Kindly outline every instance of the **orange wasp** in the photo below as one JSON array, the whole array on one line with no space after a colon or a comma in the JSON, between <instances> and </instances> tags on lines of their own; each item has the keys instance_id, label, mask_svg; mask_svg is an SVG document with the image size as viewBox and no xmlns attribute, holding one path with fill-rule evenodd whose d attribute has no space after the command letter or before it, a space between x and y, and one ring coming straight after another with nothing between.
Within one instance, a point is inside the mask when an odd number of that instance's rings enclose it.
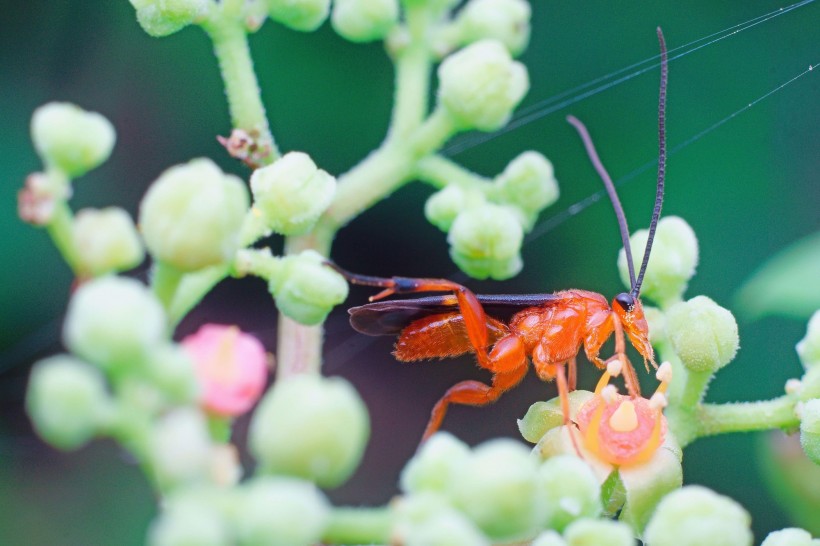
<instances>
[{"instance_id":1,"label":"orange wasp","mask_svg":"<svg viewBox=\"0 0 820 546\"><path fill-rule=\"evenodd\" d=\"M524 379L530 358L537 374L544 381L556 380L565 422L569 422L569 392L576 389L576 356L583 346L587 359L603 370L613 359L621 362L627 389L631 397L641 396L636 371L625 354L625 335L647 362L657 368L639 295L662 205L665 169L665 109L668 63L664 39L659 27L658 34L661 51L661 75L659 109L659 164L656 199L641 269L636 280L625 216L611 179L602 164L583 124L571 115L568 120L578 131L593 164L604 183L615 210L626 254L632 290L616 296L610 305L604 296L590 291L573 289L547 294L521 295L476 295L464 286L446 279L397 277L385 278L353 274L329 263L352 283L383 288L381 292L370 298L371 302L396 294L427 292L453 292L449 295L377 302L349 309L353 329L368 335L398 335L394 356L401 361L451 357L473 352L480 367L493 373L490 385L472 380L459 382L448 390L433 408L422 442L438 430L450 404L482 406L493 402ZM605 360L599 356L602 346L614 332L615 338L615 355ZM497 319L512 310L516 311L508 321Z\"/></svg>"}]
</instances>

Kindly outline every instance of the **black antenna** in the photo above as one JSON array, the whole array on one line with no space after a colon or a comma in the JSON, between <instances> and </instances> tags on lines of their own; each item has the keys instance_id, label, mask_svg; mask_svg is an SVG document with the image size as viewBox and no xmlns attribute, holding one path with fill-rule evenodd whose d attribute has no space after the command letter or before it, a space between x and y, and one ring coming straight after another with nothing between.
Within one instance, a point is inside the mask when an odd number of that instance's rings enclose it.
<instances>
[{"instance_id":1,"label":"black antenna","mask_svg":"<svg viewBox=\"0 0 820 546\"><path fill-rule=\"evenodd\" d=\"M661 28L657 27L657 33L660 46L661 66L661 72L659 96L658 121L659 147L658 174L656 198L648 235L647 242L638 278L631 291L631 295L637 299L648 263L657 225L660 215L663 201L666 164L666 146L665 123L666 97L668 78L668 61L666 43Z\"/></svg>"},{"instance_id":2,"label":"black antenna","mask_svg":"<svg viewBox=\"0 0 820 546\"><path fill-rule=\"evenodd\" d=\"M623 242L626 255L631 287L631 291L637 293L636 284L636 280L629 237L629 231L624 212L613 183L609 175L603 165L595 149L594 145L584 124L571 115L566 118L568 122L574 126L578 132L583 142L590 160L604 183L607 192L615 210Z\"/></svg>"}]
</instances>

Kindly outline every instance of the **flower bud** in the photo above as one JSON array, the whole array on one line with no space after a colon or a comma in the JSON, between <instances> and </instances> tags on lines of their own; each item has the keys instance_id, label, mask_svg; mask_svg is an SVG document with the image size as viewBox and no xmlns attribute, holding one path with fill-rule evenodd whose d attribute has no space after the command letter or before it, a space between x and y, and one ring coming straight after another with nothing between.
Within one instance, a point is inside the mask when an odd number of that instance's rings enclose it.
<instances>
[{"instance_id":1,"label":"flower bud","mask_svg":"<svg viewBox=\"0 0 820 546\"><path fill-rule=\"evenodd\" d=\"M518 421L519 430L524 439L532 443L536 443L550 430L563 424L564 420L560 398L556 397L547 402L539 401L531 405L524 417ZM586 402L594 396L590 391L577 390L569 393L570 414L574 415Z\"/></svg>"},{"instance_id":2,"label":"flower bud","mask_svg":"<svg viewBox=\"0 0 820 546\"><path fill-rule=\"evenodd\" d=\"M197 379L202 389L201 406L211 414L224 417L238 416L248 411L256 402L264 390L268 378L267 355L263 346L255 337L240 331L238 327L213 324L205 324L195 333L184 338L181 343L193 362Z\"/></svg>"},{"instance_id":3,"label":"flower bud","mask_svg":"<svg viewBox=\"0 0 820 546\"><path fill-rule=\"evenodd\" d=\"M816 398L820 398L820 366L813 366L806 372L800 380L800 388L798 392L799 399L804 401Z\"/></svg>"},{"instance_id":4,"label":"flower bud","mask_svg":"<svg viewBox=\"0 0 820 546\"><path fill-rule=\"evenodd\" d=\"M366 407L356 391L348 382L340 378L326 378L304 375L277 381L265 396L253 415L250 426L249 449L258 461L262 472L287 474L308 479L323 487L334 487L344 482L358 466L369 435L369 420Z\"/></svg>"},{"instance_id":5,"label":"flower bud","mask_svg":"<svg viewBox=\"0 0 820 546\"><path fill-rule=\"evenodd\" d=\"M580 518L598 516L602 510L599 483L591 468L583 460L571 455L558 455L542 463L538 471L538 485L546 499L546 516L543 527L562 531L572 522Z\"/></svg>"},{"instance_id":6,"label":"flower bud","mask_svg":"<svg viewBox=\"0 0 820 546\"><path fill-rule=\"evenodd\" d=\"M151 525L147 542L151 546L226 546L233 543L232 534L219 506L220 500L211 490L202 491L196 490L186 490L184 494L177 493L164 502L161 514Z\"/></svg>"},{"instance_id":7,"label":"flower bud","mask_svg":"<svg viewBox=\"0 0 820 546\"><path fill-rule=\"evenodd\" d=\"M484 205L466 210L458 215L452 225L448 237L451 258L461 269L473 277L479 279L490 277L497 280L507 279L517 274L522 266L520 251L523 240L523 229L516 216L509 208L488 203Z\"/></svg>"},{"instance_id":8,"label":"flower bud","mask_svg":"<svg viewBox=\"0 0 820 546\"><path fill-rule=\"evenodd\" d=\"M653 245L641 290L641 294L662 305L666 302L678 299L683 295L689 280L694 275L698 260L698 243L694 231L681 217L669 216L661 219L658 223ZM636 274L642 262L648 236L648 230L639 230L632 235L630 242ZM631 289L625 252L622 248L618 258L618 266L621 278L624 284Z\"/></svg>"},{"instance_id":9,"label":"flower bud","mask_svg":"<svg viewBox=\"0 0 820 546\"><path fill-rule=\"evenodd\" d=\"M188 272L223 263L232 259L239 246L239 232L249 207L248 192L243 182L238 177L224 174L211 160L202 158L169 168L153 183L143 198L140 209L139 222L147 247L153 257L182 271Z\"/></svg>"},{"instance_id":10,"label":"flower bud","mask_svg":"<svg viewBox=\"0 0 820 546\"><path fill-rule=\"evenodd\" d=\"M201 391L194 372L194 364L181 346L169 344L152 352L149 358L147 371L152 385L158 389L172 402L180 404L188 404L194 402Z\"/></svg>"},{"instance_id":11,"label":"flower bud","mask_svg":"<svg viewBox=\"0 0 820 546\"><path fill-rule=\"evenodd\" d=\"M401 474L401 489L406 493L416 493L422 491L432 491L443 492L447 490L458 468L464 464L470 456L470 451L467 445L448 433L438 432L428 439L414 457L410 459Z\"/></svg>"},{"instance_id":12,"label":"flower bud","mask_svg":"<svg viewBox=\"0 0 820 546\"><path fill-rule=\"evenodd\" d=\"M367 42L384 38L397 23L399 12L398 0L335 0L331 17L331 22L337 33L348 40L355 42Z\"/></svg>"},{"instance_id":13,"label":"flower bud","mask_svg":"<svg viewBox=\"0 0 820 546\"><path fill-rule=\"evenodd\" d=\"M72 234L79 261L80 268L89 276L99 276L108 273L130 269L140 264L144 258L144 252L141 241L131 218L125 210L115 207L100 210L92 209L83 209L76 214L72 228Z\"/></svg>"},{"instance_id":14,"label":"flower bud","mask_svg":"<svg viewBox=\"0 0 820 546\"><path fill-rule=\"evenodd\" d=\"M814 399L803 403L801 414L800 435L801 445L808 458L820 466L820 399Z\"/></svg>"},{"instance_id":15,"label":"flower bud","mask_svg":"<svg viewBox=\"0 0 820 546\"><path fill-rule=\"evenodd\" d=\"M307 154L300 152L290 152L271 165L254 170L250 182L255 204L269 228L284 235L296 235L308 231L330 204L335 193L336 179L326 172L319 169Z\"/></svg>"},{"instance_id":16,"label":"flower bud","mask_svg":"<svg viewBox=\"0 0 820 546\"><path fill-rule=\"evenodd\" d=\"M707 296L698 296L687 301L676 304L669 309L666 316L666 330L674 350L688 370L695 372L714 372L726 365L734 358L739 346L738 329L735 319L731 312L717 304Z\"/></svg>"},{"instance_id":17,"label":"flower bud","mask_svg":"<svg viewBox=\"0 0 820 546\"><path fill-rule=\"evenodd\" d=\"M529 40L531 11L529 3L524 0L470 0L460 12L458 18L458 23L461 29L463 42L468 43L487 38L498 40L506 47L513 56L518 56L524 51Z\"/></svg>"},{"instance_id":18,"label":"flower bud","mask_svg":"<svg viewBox=\"0 0 820 546\"><path fill-rule=\"evenodd\" d=\"M590 519L580 519L569 525L564 533L564 537L568 546L586 546L590 545L601 546L634 546L636 542L631 530L626 524L617 521Z\"/></svg>"},{"instance_id":19,"label":"flower bud","mask_svg":"<svg viewBox=\"0 0 820 546\"><path fill-rule=\"evenodd\" d=\"M770 532L761 544L761 546L818 546L820 541L813 541L810 533L805 530L798 528L786 528L781 530Z\"/></svg>"},{"instance_id":20,"label":"flower bud","mask_svg":"<svg viewBox=\"0 0 820 546\"><path fill-rule=\"evenodd\" d=\"M129 0L136 10L138 22L149 35L156 37L166 36L176 32L205 16L209 7L209 0Z\"/></svg>"},{"instance_id":21,"label":"flower bud","mask_svg":"<svg viewBox=\"0 0 820 546\"><path fill-rule=\"evenodd\" d=\"M116 135L113 126L105 117L98 113L85 111L74 104L51 102L36 109L31 120L31 134L36 149L45 164L60 170L70 177L78 177L95 168L108 159L115 143Z\"/></svg>"},{"instance_id":22,"label":"flower bud","mask_svg":"<svg viewBox=\"0 0 820 546\"><path fill-rule=\"evenodd\" d=\"M165 415L157 421L149 439L149 458L152 469L157 479L163 487L175 486L203 481L208 477L210 468L212 449L207 423L203 414L191 408L179 408Z\"/></svg>"},{"instance_id":23,"label":"flower bud","mask_svg":"<svg viewBox=\"0 0 820 546\"><path fill-rule=\"evenodd\" d=\"M263 477L254 479L244 486L240 502L235 514L235 523L240 544L249 545L288 546L307 546L319 543L330 514L330 507L325 497L312 483L292 478L280 477Z\"/></svg>"},{"instance_id":24,"label":"flower bud","mask_svg":"<svg viewBox=\"0 0 820 546\"><path fill-rule=\"evenodd\" d=\"M98 371L87 364L67 355L58 355L40 361L34 365L31 373L26 400L27 410L39 435L50 444L64 450L69 450L79 448L95 435L103 421L110 402L103 377Z\"/></svg>"},{"instance_id":25,"label":"flower bud","mask_svg":"<svg viewBox=\"0 0 820 546\"><path fill-rule=\"evenodd\" d=\"M815 366L820 366L820 309L813 314L808 323L806 335L796 346L796 350L805 369Z\"/></svg>"},{"instance_id":26,"label":"flower bud","mask_svg":"<svg viewBox=\"0 0 820 546\"><path fill-rule=\"evenodd\" d=\"M686 486L666 495L657 507L647 526L644 536L645 542L654 546L699 546L705 544L712 546L751 546L753 538L750 528L750 517L747 511L732 499L718 494L702 486Z\"/></svg>"},{"instance_id":27,"label":"flower bud","mask_svg":"<svg viewBox=\"0 0 820 546\"><path fill-rule=\"evenodd\" d=\"M282 268L270 279L269 290L275 298L278 309L285 315L301 324L314 325L323 322L332 308L345 300L348 293L348 285L345 279L337 272L324 265L325 259L315 251L307 250L298 255L285 257L282 261Z\"/></svg>"},{"instance_id":28,"label":"flower bud","mask_svg":"<svg viewBox=\"0 0 820 546\"><path fill-rule=\"evenodd\" d=\"M529 87L527 69L520 63L513 61L507 49L497 40L480 40L449 56L440 64L438 72L439 82L438 97L440 105L451 115L456 125L462 130L475 129L486 131L494 131L506 124L513 110L525 95Z\"/></svg>"},{"instance_id":29,"label":"flower bud","mask_svg":"<svg viewBox=\"0 0 820 546\"><path fill-rule=\"evenodd\" d=\"M495 179L494 183L503 201L512 205L521 210L528 218L530 224L534 223L536 217L542 210L557 200L559 195L559 188L555 179L552 164L540 153L533 151L528 151L521 154L508 164L504 171Z\"/></svg>"},{"instance_id":30,"label":"flower bud","mask_svg":"<svg viewBox=\"0 0 820 546\"><path fill-rule=\"evenodd\" d=\"M538 535L533 541L531 546L567 546L566 542L560 534L552 530L548 530Z\"/></svg>"},{"instance_id":31,"label":"flower bud","mask_svg":"<svg viewBox=\"0 0 820 546\"><path fill-rule=\"evenodd\" d=\"M449 494L454 505L471 519L490 538L496 540L510 540L531 536L538 530L545 516L545 507L537 483L538 465L525 446L510 439L495 439L487 442L477 447L470 458L460 465L452 479Z\"/></svg>"},{"instance_id":32,"label":"flower bud","mask_svg":"<svg viewBox=\"0 0 820 546\"><path fill-rule=\"evenodd\" d=\"M465 515L457 511L448 503L446 498L439 494L426 491L403 496L394 505L395 514L393 528L391 534L391 542L408 546L489 546L490 542Z\"/></svg>"},{"instance_id":33,"label":"flower bud","mask_svg":"<svg viewBox=\"0 0 820 546\"><path fill-rule=\"evenodd\" d=\"M468 197L462 189L454 185L449 185L431 195L426 201L424 211L427 220L442 231L448 232L459 213L467 207Z\"/></svg>"},{"instance_id":34,"label":"flower bud","mask_svg":"<svg viewBox=\"0 0 820 546\"><path fill-rule=\"evenodd\" d=\"M63 331L64 342L72 352L109 372L118 372L127 367L144 362L154 348L162 344L166 338L166 320L162 306L146 286L135 280L122 277L104 277L84 283L75 292L69 304Z\"/></svg>"},{"instance_id":35,"label":"flower bud","mask_svg":"<svg viewBox=\"0 0 820 546\"><path fill-rule=\"evenodd\" d=\"M328 15L330 8L330 0L266 0L268 5L270 18L294 30L308 32L315 30L324 22Z\"/></svg>"}]
</instances>

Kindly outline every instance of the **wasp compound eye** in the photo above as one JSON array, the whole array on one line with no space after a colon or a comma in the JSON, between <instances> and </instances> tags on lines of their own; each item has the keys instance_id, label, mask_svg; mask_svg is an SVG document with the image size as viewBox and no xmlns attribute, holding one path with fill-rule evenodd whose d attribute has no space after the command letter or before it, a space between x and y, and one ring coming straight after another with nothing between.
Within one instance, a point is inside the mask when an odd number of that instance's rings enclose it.
<instances>
[{"instance_id":1,"label":"wasp compound eye","mask_svg":"<svg viewBox=\"0 0 820 546\"><path fill-rule=\"evenodd\" d=\"M616 296L615 300L626 312L631 312L635 304L635 298L630 294L626 293L622 293Z\"/></svg>"}]
</instances>

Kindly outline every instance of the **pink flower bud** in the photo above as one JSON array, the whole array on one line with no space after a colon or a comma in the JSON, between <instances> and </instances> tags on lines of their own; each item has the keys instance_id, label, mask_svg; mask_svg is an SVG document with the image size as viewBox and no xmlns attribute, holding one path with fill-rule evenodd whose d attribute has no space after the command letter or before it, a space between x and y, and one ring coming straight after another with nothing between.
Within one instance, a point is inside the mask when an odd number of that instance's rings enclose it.
<instances>
[{"instance_id":1,"label":"pink flower bud","mask_svg":"<svg viewBox=\"0 0 820 546\"><path fill-rule=\"evenodd\" d=\"M268 373L266 352L261 343L254 337L240 331L238 327L213 324L205 324L195 333L182 340L182 344L194 362L196 376L201 386L201 406L210 413L225 417L241 415L249 410L261 395L265 387Z\"/></svg>"}]
</instances>

